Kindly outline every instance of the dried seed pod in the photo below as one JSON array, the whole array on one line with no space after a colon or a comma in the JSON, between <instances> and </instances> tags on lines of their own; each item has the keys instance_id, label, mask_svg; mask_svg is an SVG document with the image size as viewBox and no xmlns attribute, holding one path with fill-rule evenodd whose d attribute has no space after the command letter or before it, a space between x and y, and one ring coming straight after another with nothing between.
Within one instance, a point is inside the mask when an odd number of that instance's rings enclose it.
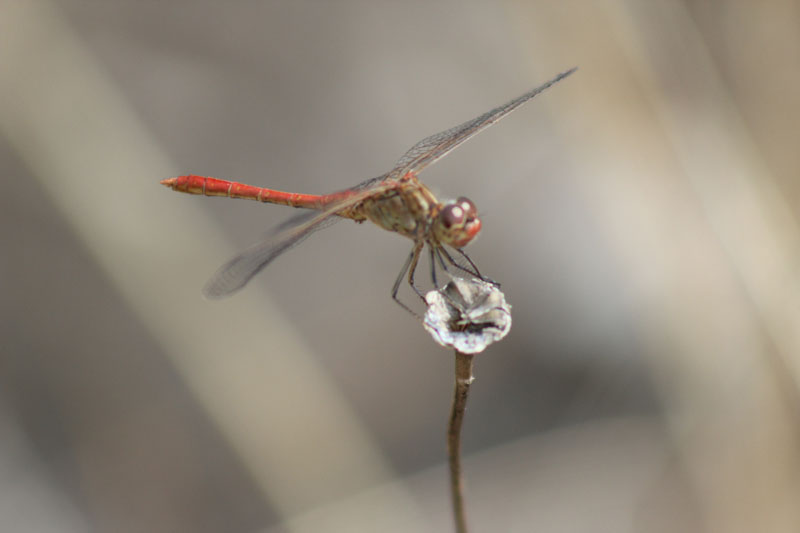
<instances>
[{"instance_id":1,"label":"dried seed pod","mask_svg":"<svg viewBox=\"0 0 800 533\"><path fill-rule=\"evenodd\" d=\"M427 293L426 298L428 308L424 318L424 326L439 344L446 347L451 347L462 353L472 354L481 352L492 343L501 340L511 328L511 307L505 300L504 294L496 285L476 279L455 278L443 288Z\"/></svg>"}]
</instances>

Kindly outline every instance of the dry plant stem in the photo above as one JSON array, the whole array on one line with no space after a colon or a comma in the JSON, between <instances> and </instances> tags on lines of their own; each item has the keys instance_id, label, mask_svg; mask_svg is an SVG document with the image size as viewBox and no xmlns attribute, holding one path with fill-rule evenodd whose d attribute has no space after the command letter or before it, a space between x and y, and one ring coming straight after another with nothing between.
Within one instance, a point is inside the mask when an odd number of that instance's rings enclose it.
<instances>
[{"instance_id":1,"label":"dry plant stem","mask_svg":"<svg viewBox=\"0 0 800 533\"><path fill-rule=\"evenodd\" d=\"M454 395L448 428L448 449L450 473L450 482L455 524L457 533L467 533L467 528L466 516L463 493L463 481L461 469L461 429L470 385L474 378L472 374L473 354L466 354L456 351L455 369L456 375Z\"/></svg>"}]
</instances>

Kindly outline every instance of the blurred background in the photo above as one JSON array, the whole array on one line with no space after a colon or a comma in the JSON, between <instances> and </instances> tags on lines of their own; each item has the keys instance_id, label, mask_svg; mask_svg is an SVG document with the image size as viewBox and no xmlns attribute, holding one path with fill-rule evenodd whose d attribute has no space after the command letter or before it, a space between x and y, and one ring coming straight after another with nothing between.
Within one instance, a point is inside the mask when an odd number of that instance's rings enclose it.
<instances>
[{"instance_id":1,"label":"blurred background","mask_svg":"<svg viewBox=\"0 0 800 533\"><path fill-rule=\"evenodd\" d=\"M158 185L160 179L190 172L292 191L324 194L384 173L417 140L471 118L576 65L580 70L426 171L421 178L442 198L468 195L481 210L484 230L468 251L484 273L500 281L515 311L508 338L479 355L463 433L468 510L474 531L555 532L795 532L800 530L800 276L800 234L795 210L800 194L800 7L793 1L666 2L422 1L263 2L76 0L1 0L0 5L0 243L0 530L17 532L72 531L163 532L448 531L451 527L444 438L453 382L453 358L388 296L392 284L411 243L372 226L341 222L283 256L235 297L216 303L203 300L199 290L218 266L295 212L258 203L176 194Z\"/></svg>"}]
</instances>

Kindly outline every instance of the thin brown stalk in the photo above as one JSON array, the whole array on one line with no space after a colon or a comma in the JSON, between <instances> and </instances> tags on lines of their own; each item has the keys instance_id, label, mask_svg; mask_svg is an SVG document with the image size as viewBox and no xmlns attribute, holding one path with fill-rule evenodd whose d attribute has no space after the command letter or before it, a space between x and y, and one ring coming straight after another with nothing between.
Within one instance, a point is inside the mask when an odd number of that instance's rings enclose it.
<instances>
[{"instance_id":1,"label":"thin brown stalk","mask_svg":"<svg viewBox=\"0 0 800 533\"><path fill-rule=\"evenodd\" d=\"M461 467L461 429L470 385L474 378L472 374L473 354L466 354L456 351L455 367L456 375L453 401L449 420L447 437L450 474L450 483L456 533L468 533L463 491L464 485Z\"/></svg>"}]
</instances>

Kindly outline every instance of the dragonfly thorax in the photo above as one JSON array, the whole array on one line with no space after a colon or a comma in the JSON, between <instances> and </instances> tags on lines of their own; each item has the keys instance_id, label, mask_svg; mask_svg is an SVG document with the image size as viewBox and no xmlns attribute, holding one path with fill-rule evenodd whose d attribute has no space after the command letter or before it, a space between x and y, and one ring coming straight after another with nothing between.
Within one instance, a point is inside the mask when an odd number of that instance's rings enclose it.
<instances>
[{"instance_id":1,"label":"dragonfly thorax","mask_svg":"<svg viewBox=\"0 0 800 533\"><path fill-rule=\"evenodd\" d=\"M481 228L481 222L477 215L477 209L474 203L465 197L461 197L456 200L443 204L433 224L432 231L439 242L456 248L460 248L466 245L477 235Z\"/></svg>"},{"instance_id":2,"label":"dragonfly thorax","mask_svg":"<svg viewBox=\"0 0 800 533\"><path fill-rule=\"evenodd\" d=\"M467 198L461 197L456 200L442 203L438 201L428 188L414 180L374 198L370 198L361 203L354 211L383 228L400 234L415 240L424 239L434 244L439 243L457 248L461 248L470 242L480 230L481 226L474 203ZM356 218L349 214L349 218Z\"/></svg>"}]
</instances>

